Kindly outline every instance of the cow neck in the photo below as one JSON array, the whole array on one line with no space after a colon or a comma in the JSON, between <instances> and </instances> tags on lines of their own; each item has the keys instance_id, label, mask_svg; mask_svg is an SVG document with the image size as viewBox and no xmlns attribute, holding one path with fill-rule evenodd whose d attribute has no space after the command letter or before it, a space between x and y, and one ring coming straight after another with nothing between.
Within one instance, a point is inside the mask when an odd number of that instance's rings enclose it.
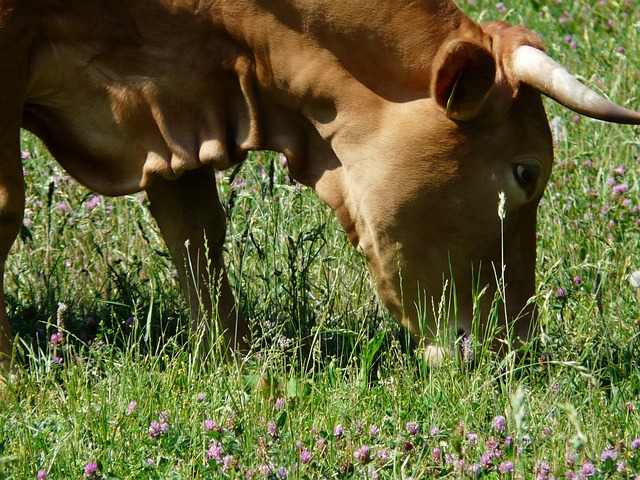
<instances>
[{"instance_id":1,"label":"cow neck","mask_svg":"<svg viewBox=\"0 0 640 480\"><path fill-rule=\"evenodd\" d=\"M378 0L339 2L331 0L268 0L246 0L222 5L220 17L233 37L245 48L252 59L256 86L269 112L260 112L264 116L272 115L278 107L302 116L334 150L342 145L366 142L383 127L378 122L384 116L382 110L392 105L410 102L428 97L431 78L431 65L438 48L450 34L470 22L451 1L409 1L393 2ZM295 149L295 144L310 143L309 139L298 140L279 132L276 141L265 134L264 147L283 151ZM297 127L300 135L315 135L310 129ZM265 133L269 131L269 125L264 125ZM283 140L291 143L283 146Z\"/></svg>"}]
</instances>

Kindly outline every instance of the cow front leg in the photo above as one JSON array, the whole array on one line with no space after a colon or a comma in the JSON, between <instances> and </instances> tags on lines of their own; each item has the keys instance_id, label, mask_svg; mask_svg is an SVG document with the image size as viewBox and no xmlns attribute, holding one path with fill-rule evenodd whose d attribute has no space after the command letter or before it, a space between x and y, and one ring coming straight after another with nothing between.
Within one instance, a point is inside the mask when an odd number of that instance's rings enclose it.
<instances>
[{"instance_id":1,"label":"cow front leg","mask_svg":"<svg viewBox=\"0 0 640 480\"><path fill-rule=\"evenodd\" d=\"M224 267L223 251L226 229L226 220L224 211L219 201L213 169L207 166L184 173L178 180L157 179L147 190L151 212L158 224L176 266L183 291L190 307L193 331L204 332L205 348L211 347L208 342L212 320L216 321L217 314L212 310L217 306L221 326L226 344L232 351L248 351L249 327L236 308L234 299Z\"/></svg>"}]
</instances>

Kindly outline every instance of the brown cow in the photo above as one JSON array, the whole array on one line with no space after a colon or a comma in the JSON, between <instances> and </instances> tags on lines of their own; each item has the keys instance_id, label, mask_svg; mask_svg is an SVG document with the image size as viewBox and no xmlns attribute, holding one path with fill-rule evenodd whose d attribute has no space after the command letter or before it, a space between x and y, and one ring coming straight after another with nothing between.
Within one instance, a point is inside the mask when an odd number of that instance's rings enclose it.
<instances>
[{"instance_id":1,"label":"brown cow","mask_svg":"<svg viewBox=\"0 0 640 480\"><path fill-rule=\"evenodd\" d=\"M502 320L510 327L500 334L526 339L533 316L536 208L552 168L552 143L540 92L580 113L613 122L640 124L640 114L617 107L584 87L542 52L542 40L525 28L494 22L480 26L470 20L449 0L0 0L0 273L23 219L24 193L19 147L20 126L39 136L64 168L85 186L104 195L121 195L146 190L156 219L175 262L196 319L199 291L210 308L208 289L191 286L183 264L187 247L198 271L206 272L203 231L219 278L220 312L230 346L244 348L248 325L235 314L234 301L223 268L224 215L217 196L213 172L242 162L249 151L267 149L285 153L295 179L312 187L335 212L353 244L363 252L378 283L380 298L412 336L436 357L441 353L433 344L436 326L430 302L441 297L445 283L456 282L457 316L450 321L454 331L470 332L474 305L472 285L485 290L477 305L486 317L503 269L507 299ZM0 352L7 361L13 351L4 297L0 287ZM504 257L501 252L501 227L497 212L499 191L505 193Z\"/></svg>"}]
</instances>

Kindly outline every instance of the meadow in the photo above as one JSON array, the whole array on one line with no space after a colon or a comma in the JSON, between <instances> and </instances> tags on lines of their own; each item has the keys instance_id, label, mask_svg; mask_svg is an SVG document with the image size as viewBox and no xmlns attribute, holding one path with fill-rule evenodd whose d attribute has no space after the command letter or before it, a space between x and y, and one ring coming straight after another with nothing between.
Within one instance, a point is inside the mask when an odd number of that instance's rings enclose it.
<instances>
[{"instance_id":1,"label":"meadow","mask_svg":"<svg viewBox=\"0 0 640 480\"><path fill-rule=\"evenodd\" d=\"M589 121L549 101L546 105L556 148L554 171L539 210L537 276L538 332L527 357L498 359L479 344L473 344L473 365L453 354L437 369L423 364L389 314L378 304L371 275L328 208L308 189L289 178L282 155L266 152L253 154L240 169L219 174L219 191L229 218L227 260L240 307L252 324L254 344L249 356L229 362L216 356L205 365L195 353L199 335L189 331L187 311L171 260L141 194L113 199L99 197L70 179L36 138L23 131L22 143L27 205L23 229L8 260L5 281L10 319L18 340L19 377L7 385L0 401L0 479L127 478L399 478L640 478L640 289L630 275L640 269L640 128ZM636 1L592 0L512 0L496 3L474 0L460 5L473 19L521 22L544 36L549 54L620 105L640 110L640 8Z\"/></svg>"}]
</instances>

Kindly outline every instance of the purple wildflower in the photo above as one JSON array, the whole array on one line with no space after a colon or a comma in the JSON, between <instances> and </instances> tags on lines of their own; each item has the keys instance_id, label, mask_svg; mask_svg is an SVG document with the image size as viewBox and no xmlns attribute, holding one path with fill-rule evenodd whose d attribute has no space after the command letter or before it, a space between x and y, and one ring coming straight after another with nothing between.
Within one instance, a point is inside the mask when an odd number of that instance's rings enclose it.
<instances>
[{"instance_id":1,"label":"purple wildflower","mask_svg":"<svg viewBox=\"0 0 640 480\"><path fill-rule=\"evenodd\" d=\"M158 438L162 433L162 431L159 422L154 420L151 423L148 430L150 439L154 440Z\"/></svg>"},{"instance_id":2,"label":"purple wildflower","mask_svg":"<svg viewBox=\"0 0 640 480\"><path fill-rule=\"evenodd\" d=\"M439 464L441 460L442 454L441 449L437 447L436 447L432 449L432 457L434 461L435 464Z\"/></svg>"},{"instance_id":3,"label":"purple wildflower","mask_svg":"<svg viewBox=\"0 0 640 480\"><path fill-rule=\"evenodd\" d=\"M344 435L344 429L342 425L343 424L336 424L333 431L333 436L337 438L342 438Z\"/></svg>"},{"instance_id":4,"label":"purple wildflower","mask_svg":"<svg viewBox=\"0 0 640 480\"><path fill-rule=\"evenodd\" d=\"M219 427L214 421L210 419L206 419L204 422L204 430L208 432L214 431L219 429Z\"/></svg>"},{"instance_id":5,"label":"purple wildflower","mask_svg":"<svg viewBox=\"0 0 640 480\"><path fill-rule=\"evenodd\" d=\"M217 464L221 464L223 461L222 455L223 451L223 448L220 443L214 444L212 443L209 448L206 455L209 460L214 460Z\"/></svg>"},{"instance_id":6,"label":"purple wildflower","mask_svg":"<svg viewBox=\"0 0 640 480\"><path fill-rule=\"evenodd\" d=\"M479 461L482 466L486 468L490 467L492 464L493 460L496 456L495 452L491 451L487 452L486 452L480 456Z\"/></svg>"},{"instance_id":7,"label":"purple wildflower","mask_svg":"<svg viewBox=\"0 0 640 480\"><path fill-rule=\"evenodd\" d=\"M273 422L269 422L267 430L268 435L275 439L279 438L278 437L278 432L276 424Z\"/></svg>"},{"instance_id":8,"label":"purple wildflower","mask_svg":"<svg viewBox=\"0 0 640 480\"><path fill-rule=\"evenodd\" d=\"M379 434L379 429L377 426L373 425L372 425L369 430L369 431L371 438L377 438Z\"/></svg>"},{"instance_id":9,"label":"purple wildflower","mask_svg":"<svg viewBox=\"0 0 640 480\"><path fill-rule=\"evenodd\" d=\"M478 435L475 433L469 433L467 436L467 440L470 445L474 445L478 440Z\"/></svg>"},{"instance_id":10,"label":"purple wildflower","mask_svg":"<svg viewBox=\"0 0 640 480\"><path fill-rule=\"evenodd\" d=\"M582 465L581 477L586 478L594 476L596 472L595 466L591 463L591 462L587 461Z\"/></svg>"},{"instance_id":11,"label":"purple wildflower","mask_svg":"<svg viewBox=\"0 0 640 480\"><path fill-rule=\"evenodd\" d=\"M96 476L98 468L98 466L96 462L88 462L85 467L85 474L86 476L91 478Z\"/></svg>"},{"instance_id":12,"label":"purple wildflower","mask_svg":"<svg viewBox=\"0 0 640 480\"><path fill-rule=\"evenodd\" d=\"M488 451L497 451L499 448L499 444L498 440L492 437L490 437L486 442L486 447Z\"/></svg>"},{"instance_id":13,"label":"purple wildflower","mask_svg":"<svg viewBox=\"0 0 640 480\"><path fill-rule=\"evenodd\" d=\"M128 415L132 415L137 409L137 402L135 401L131 401L128 405L126 413Z\"/></svg>"},{"instance_id":14,"label":"purple wildflower","mask_svg":"<svg viewBox=\"0 0 640 480\"><path fill-rule=\"evenodd\" d=\"M561 299L566 297L566 291L561 287L560 286L557 290L556 295L557 298Z\"/></svg>"},{"instance_id":15,"label":"purple wildflower","mask_svg":"<svg viewBox=\"0 0 640 480\"><path fill-rule=\"evenodd\" d=\"M459 474L461 474L465 471L466 465L464 460L462 459L458 459L453 462L454 467L454 471Z\"/></svg>"},{"instance_id":16,"label":"purple wildflower","mask_svg":"<svg viewBox=\"0 0 640 480\"><path fill-rule=\"evenodd\" d=\"M494 417L492 424L492 428L498 433L504 433L506 429L506 421L505 417L501 415L498 415Z\"/></svg>"},{"instance_id":17,"label":"purple wildflower","mask_svg":"<svg viewBox=\"0 0 640 480\"><path fill-rule=\"evenodd\" d=\"M196 397L198 401L199 402L201 403L205 401L206 399L206 397L204 393L198 393Z\"/></svg>"},{"instance_id":18,"label":"purple wildflower","mask_svg":"<svg viewBox=\"0 0 640 480\"><path fill-rule=\"evenodd\" d=\"M549 463L545 461L541 462L536 465L537 474L536 479L539 480L544 480L548 478L550 467Z\"/></svg>"},{"instance_id":19,"label":"purple wildflower","mask_svg":"<svg viewBox=\"0 0 640 480\"><path fill-rule=\"evenodd\" d=\"M311 461L312 455L312 453L305 448L302 448L300 454L300 462L303 464L307 464Z\"/></svg>"},{"instance_id":20,"label":"purple wildflower","mask_svg":"<svg viewBox=\"0 0 640 480\"><path fill-rule=\"evenodd\" d=\"M50 340L50 345L53 346L57 346L62 344L64 339L62 333L58 332L51 335Z\"/></svg>"},{"instance_id":21,"label":"purple wildflower","mask_svg":"<svg viewBox=\"0 0 640 480\"><path fill-rule=\"evenodd\" d=\"M285 400L282 398L280 397L276 399L275 404L275 409L277 410L281 410L285 405Z\"/></svg>"},{"instance_id":22,"label":"purple wildflower","mask_svg":"<svg viewBox=\"0 0 640 480\"><path fill-rule=\"evenodd\" d=\"M507 9L504 3L503 2L499 2L495 5L496 7L500 13L506 13L507 11Z\"/></svg>"},{"instance_id":23,"label":"purple wildflower","mask_svg":"<svg viewBox=\"0 0 640 480\"><path fill-rule=\"evenodd\" d=\"M42 470L38 470L36 477L39 480L43 480L47 478L47 473L45 470L41 469Z\"/></svg>"},{"instance_id":24,"label":"purple wildflower","mask_svg":"<svg viewBox=\"0 0 640 480\"><path fill-rule=\"evenodd\" d=\"M625 165L620 165L614 169L614 174L617 176L624 176L626 173L626 169Z\"/></svg>"},{"instance_id":25,"label":"purple wildflower","mask_svg":"<svg viewBox=\"0 0 640 480\"><path fill-rule=\"evenodd\" d=\"M640 438L634 438L631 442L630 447L632 448L630 449L636 450L640 449Z\"/></svg>"},{"instance_id":26,"label":"purple wildflower","mask_svg":"<svg viewBox=\"0 0 640 480\"><path fill-rule=\"evenodd\" d=\"M417 435L419 431L419 426L417 422L407 422L406 425L406 429L409 434L413 436Z\"/></svg>"},{"instance_id":27,"label":"purple wildflower","mask_svg":"<svg viewBox=\"0 0 640 480\"><path fill-rule=\"evenodd\" d=\"M414 450L415 448L415 447L412 442L408 441L407 441L403 443L403 451L406 453L408 453Z\"/></svg>"},{"instance_id":28,"label":"purple wildflower","mask_svg":"<svg viewBox=\"0 0 640 480\"><path fill-rule=\"evenodd\" d=\"M613 186L613 194L616 195L620 195L626 192L629 188L628 184L624 183L620 184L617 184Z\"/></svg>"},{"instance_id":29,"label":"purple wildflower","mask_svg":"<svg viewBox=\"0 0 640 480\"><path fill-rule=\"evenodd\" d=\"M602 462L606 462L608 460L614 461L617 459L618 453L616 450L612 449L605 449L601 454L601 460Z\"/></svg>"},{"instance_id":30,"label":"purple wildflower","mask_svg":"<svg viewBox=\"0 0 640 480\"><path fill-rule=\"evenodd\" d=\"M438 435L440 431L438 427L436 426L434 427L432 427L430 431L430 435L433 437Z\"/></svg>"},{"instance_id":31,"label":"purple wildflower","mask_svg":"<svg viewBox=\"0 0 640 480\"><path fill-rule=\"evenodd\" d=\"M576 286L580 285L582 282L581 278L577 275L573 278L573 285Z\"/></svg>"},{"instance_id":32,"label":"purple wildflower","mask_svg":"<svg viewBox=\"0 0 640 480\"><path fill-rule=\"evenodd\" d=\"M390 457L390 452L387 450L383 450L378 453L376 457L376 461L380 464L385 464L389 461Z\"/></svg>"},{"instance_id":33,"label":"purple wildflower","mask_svg":"<svg viewBox=\"0 0 640 480\"><path fill-rule=\"evenodd\" d=\"M514 466L514 464L510 461L503 461L505 462L501 462L498 466L498 471L503 474L507 473L511 473L515 471Z\"/></svg>"},{"instance_id":34,"label":"purple wildflower","mask_svg":"<svg viewBox=\"0 0 640 480\"><path fill-rule=\"evenodd\" d=\"M227 455L221 460L223 460L223 464L222 471L234 470L238 467L237 463L234 458L233 455Z\"/></svg>"},{"instance_id":35,"label":"purple wildflower","mask_svg":"<svg viewBox=\"0 0 640 480\"><path fill-rule=\"evenodd\" d=\"M235 430L238 416L236 412L231 412L225 421L225 427L228 431L232 431Z\"/></svg>"},{"instance_id":36,"label":"purple wildflower","mask_svg":"<svg viewBox=\"0 0 640 480\"><path fill-rule=\"evenodd\" d=\"M84 208L88 210L92 210L97 206L99 205L101 199L99 195L95 194L93 194L92 198L84 204Z\"/></svg>"},{"instance_id":37,"label":"purple wildflower","mask_svg":"<svg viewBox=\"0 0 640 480\"><path fill-rule=\"evenodd\" d=\"M357 461L362 464L368 463L371 459L370 448L366 445L362 445L361 447L354 452L354 456Z\"/></svg>"},{"instance_id":38,"label":"purple wildflower","mask_svg":"<svg viewBox=\"0 0 640 480\"><path fill-rule=\"evenodd\" d=\"M57 210L61 212L62 213L68 213L72 210L71 209L67 203L63 201L61 202L59 202L56 206Z\"/></svg>"}]
</instances>

